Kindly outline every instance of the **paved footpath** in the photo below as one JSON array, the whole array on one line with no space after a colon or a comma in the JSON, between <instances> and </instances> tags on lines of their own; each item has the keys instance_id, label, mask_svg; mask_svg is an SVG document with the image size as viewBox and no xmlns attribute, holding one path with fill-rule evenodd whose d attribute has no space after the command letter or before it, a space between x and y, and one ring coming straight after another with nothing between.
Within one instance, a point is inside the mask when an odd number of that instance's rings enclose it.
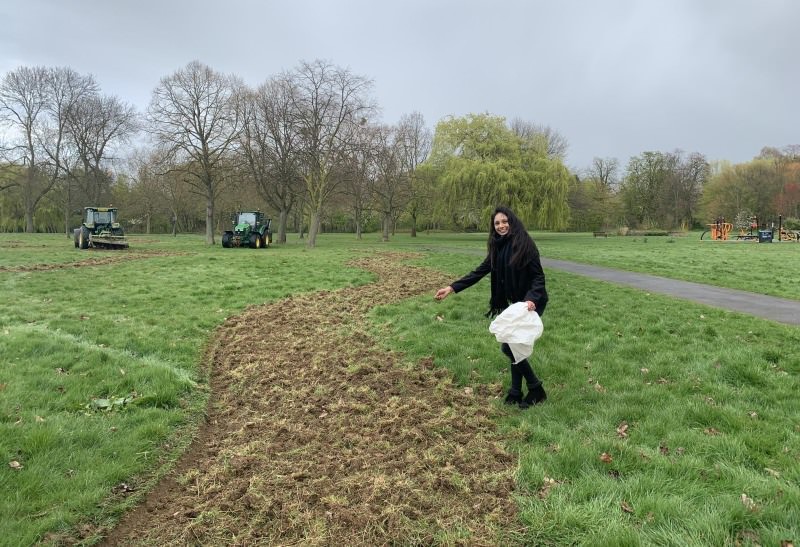
<instances>
[{"instance_id":1,"label":"paved footpath","mask_svg":"<svg viewBox=\"0 0 800 547\"><path fill-rule=\"evenodd\" d=\"M541 259L544 267L561 270L618 284L667 295L719 308L745 313L770 320L791 325L800 325L800 301L757 294L739 290L716 287L702 284L596 266L546 258Z\"/></svg>"}]
</instances>

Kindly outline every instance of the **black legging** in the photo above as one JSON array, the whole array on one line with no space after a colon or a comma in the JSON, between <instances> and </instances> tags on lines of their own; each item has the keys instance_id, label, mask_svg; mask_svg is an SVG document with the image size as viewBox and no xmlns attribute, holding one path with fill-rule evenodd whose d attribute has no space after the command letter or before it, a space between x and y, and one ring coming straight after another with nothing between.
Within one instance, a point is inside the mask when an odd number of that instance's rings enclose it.
<instances>
[{"instance_id":1,"label":"black legging","mask_svg":"<svg viewBox=\"0 0 800 547\"><path fill-rule=\"evenodd\" d=\"M527 359L525 359L514 365L514 356L508 344L504 343L501 346L501 350L511 361L510 369L511 371L511 379L510 394L516 395L520 395L522 390L522 380L524 376L529 391L541 385L542 383L535 374ZM543 304L541 307L537 307L536 311L541 318L545 307Z\"/></svg>"},{"instance_id":2,"label":"black legging","mask_svg":"<svg viewBox=\"0 0 800 547\"><path fill-rule=\"evenodd\" d=\"M508 344L503 343L501 347L502 352L509 357L511 361L510 369L511 371L511 386L510 393L517 395L521 394L523 377L524 377L529 391L542 384L542 383L535 374L527 359L525 359L514 365L514 358L512 353Z\"/></svg>"}]
</instances>

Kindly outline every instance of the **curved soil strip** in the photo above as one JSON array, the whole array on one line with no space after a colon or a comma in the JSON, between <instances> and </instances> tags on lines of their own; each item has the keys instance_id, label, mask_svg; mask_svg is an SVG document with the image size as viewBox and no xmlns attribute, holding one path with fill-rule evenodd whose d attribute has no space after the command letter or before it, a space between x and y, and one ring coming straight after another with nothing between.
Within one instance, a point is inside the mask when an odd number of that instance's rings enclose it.
<instances>
[{"instance_id":1,"label":"curved soil strip","mask_svg":"<svg viewBox=\"0 0 800 547\"><path fill-rule=\"evenodd\" d=\"M269 305L251 308L225 322L217 332L208 353L212 392L206 424L177 466L106 538L105 545L372 545L457 544L482 545L512 544L519 530L513 495L516 458L506 452L492 419L497 410L495 388L459 388L429 360L405 365L400 355L385 352L369 333L364 316L372 307L431 292L449 281L439 273L400 264L410 256L394 253L359 259L352 264L378 274L376 284L299 296Z\"/></svg>"},{"instance_id":2,"label":"curved soil strip","mask_svg":"<svg viewBox=\"0 0 800 547\"><path fill-rule=\"evenodd\" d=\"M0 272L27 272L50 271L65 269L107 265L129 260L143 259L161 256L173 256L183 254L178 252L155 251L141 251L132 253L120 250L112 252L121 253L114 256L94 257L87 258L83 260L65 263L31 264L16 266L0 266Z\"/></svg>"}]
</instances>

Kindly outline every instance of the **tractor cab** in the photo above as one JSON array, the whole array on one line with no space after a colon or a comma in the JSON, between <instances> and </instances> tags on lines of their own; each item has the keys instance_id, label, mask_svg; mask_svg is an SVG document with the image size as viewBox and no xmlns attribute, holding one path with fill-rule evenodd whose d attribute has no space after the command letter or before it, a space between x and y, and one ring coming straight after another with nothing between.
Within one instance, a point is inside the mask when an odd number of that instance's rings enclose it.
<instances>
[{"instance_id":1,"label":"tractor cab","mask_svg":"<svg viewBox=\"0 0 800 547\"><path fill-rule=\"evenodd\" d=\"M86 216L85 223L87 227L95 227L106 226L110 228L117 224L117 209L113 208L86 208L85 210Z\"/></svg>"},{"instance_id":2,"label":"tractor cab","mask_svg":"<svg viewBox=\"0 0 800 547\"><path fill-rule=\"evenodd\" d=\"M234 229L241 231L246 230L248 225L252 229L258 225L259 221L263 221L263 213L259 212L240 212L234 221L236 225Z\"/></svg>"}]
</instances>

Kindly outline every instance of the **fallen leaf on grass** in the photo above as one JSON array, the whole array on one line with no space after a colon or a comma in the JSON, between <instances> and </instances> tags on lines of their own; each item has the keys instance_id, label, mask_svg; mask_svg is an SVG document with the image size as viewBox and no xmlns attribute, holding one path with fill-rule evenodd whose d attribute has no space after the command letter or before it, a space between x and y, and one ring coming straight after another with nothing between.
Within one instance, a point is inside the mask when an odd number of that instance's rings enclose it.
<instances>
[{"instance_id":1,"label":"fallen leaf on grass","mask_svg":"<svg viewBox=\"0 0 800 547\"><path fill-rule=\"evenodd\" d=\"M13 460L9 462L9 467L13 469L18 470L22 469L24 466L17 461Z\"/></svg>"},{"instance_id":2,"label":"fallen leaf on grass","mask_svg":"<svg viewBox=\"0 0 800 547\"><path fill-rule=\"evenodd\" d=\"M124 495L135 491L135 487L131 486L126 483L120 483L112 488L112 492L118 494L122 494Z\"/></svg>"},{"instance_id":3,"label":"fallen leaf on grass","mask_svg":"<svg viewBox=\"0 0 800 547\"><path fill-rule=\"evenodd\" d=\"M46 420L42 417L38 415L35 416L35 421L40 423L45 421Z\"/></svg>"},{"instance_id":4,"label":"fallen leaf on grass","mask_svg":"<svg viewBox=\"0 0 800 547\"><path fill-rule=\"evenodd\" d=\"M774 477L776 477L776 478L780 477L780 473L778 471L768 468L764 468L765 471Z\"/></svg>"},{"instance_id":5,"label":"fallen leaf on grass","mask_svg":"<svg viewBox=\"0 0 800 547\"><path fill-rule=\"evenodd\" d=\"M93 399L92 401L85 406L87 409L97 411L108 411L121 409L135 398L134 393L126 397L102 398Z\"/></svg>"},{"instance_id":6,"label":"fallen leaf on grass","mask_svg":"<svg viewBox=\"0 0 800 547\"><path fill-rule=\"evenodd\" d=\"M611 463L613 460L611 455L605 452L601 454L599 458L602 462L607 463Z\"/></svg>"},{"instance_id":7,"label":"fallen leaf on grass","mask_svg":"<svg viewBox=\"0 0 800 547\"><path fill-rule=\"evenodd\" d=\"M711 436L719 435L720 433L720 431L719 431L714 428L706 428L704 431L705 434Z\"/></svg>"},{"instance_id":8,"label":"fallen leaf on grass","mask_svg":"<svg viewBox=\"0 0 800 547\"><path fill-rule=\"evenodd\" d=\"M627 435L628 426L627 422L623 421L617 428L616 431L619 437L621 438L625 438L629 435Z\"/></svg>"},{"instance_id":9,"label":"fallen leaf on grass","mask_svg":"<svg viewBox=\"0 0 800 547\"><path fill-rule=\"evenodd\" d=\"M544 477L542 485L539 489L537 493L538 497L542 499L546 498L549 494L551 489L559 483L556 480L548 477Z\"/></svg>"},{"instance_id":10,"label":"fallen leaf on grass","mask_svg":"<svg viewBox=\"0 0 800 547\"><path fill-rule=\"evenodd\" d=\"M788 540L784 539L785 540L781 540L780 546L783 547L794 547L792 540Z\"/></svg>"},{"instance_id":11,"label":"fallen leaf on grass","mask_svg":"<svg viewBox=\"0 0 800 547\"><path fill-rule=\"evenodd\" d=\"M634 509L625 501L621 501L621 507L623 511L630 514L634 513Z\"/></svg>"},{"instance_id":12,"label":"fallen leaf on grass","mask_svg":"<svg viewBox=\"0 0 800 547\"><path fill-rule=\"evenodd\" d=\"M437 315L436 318L437 321L443 321L444 319L441 315Z\"/></svg>"},{"instance_id":13,"label":"fallen leaf on grass","mask_svg":"<svg viewBox=\"0 0 800 547\"><path fill-rule=\"evenodd\" d=\"M473 388L471 387L467 387L465 388L464 389L464 393L469 396L473 395Z\"/></svg>"},{"instance_id":14,"label":"fallen leaf on grass","mask_svg":"<svg viewBox=\"0 0 800 547\"><path fill-rule=\"evenodd\" d=\"M757 508L755 502L744 493L742 493L741 496L741 500L743 504L747 509L751 511L755 511Z\"/></svg>"}]
</instances>

